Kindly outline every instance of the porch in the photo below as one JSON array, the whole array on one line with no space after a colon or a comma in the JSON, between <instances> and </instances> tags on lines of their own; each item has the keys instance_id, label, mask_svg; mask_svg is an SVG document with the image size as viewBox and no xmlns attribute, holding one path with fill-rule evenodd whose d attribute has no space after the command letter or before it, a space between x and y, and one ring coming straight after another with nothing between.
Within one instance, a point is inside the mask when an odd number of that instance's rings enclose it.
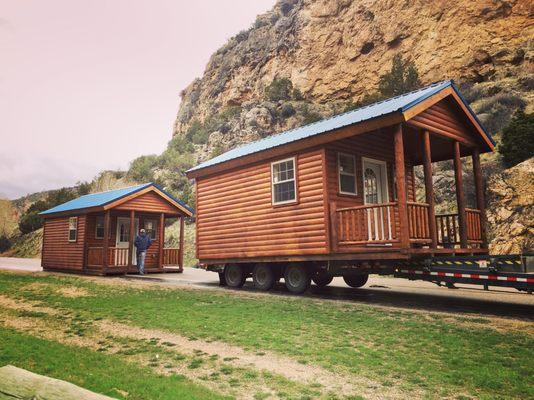
<instances>
[{"instance_id":1,"label":"porch","mask_svg":"<svg viewBox=\"0 0 534 400\"><path fill-rule=\"evenodd\" d=\"M383 132L383 138L391 140L391 147L384 146L383 159L392 159L390 163L362 158L362 204L347 204L347 200L337 197L329 203L331 242L334 253L350 253L380 251L399 251L403 253L487 253L484 189L478 148L468 139L448 137L442 133L407 124L399 124ZM454 166L456 211L440 214L435 212L436 208L432 175L433 161L452 160ZM467 207L464 188L462 157L471 156L474 176L475 207ZM423 166L425 201L415 201L415 186L413 168L416 164ZM393 179L388 179L388 166ZM345 141L345 149L351 149ZM384 164L381 171L379 163ZM339 172L347 175L351 172Z\"/></svg>"},{"instance_id":2,"label":"porch","mask_svg":"<svg viewBox=\"0 0 534 400\"><path fill-rule=\"evenodd\" d=\"M146 234L152 238L152 246L148 249L145 261L145 272L183 272L184 226L184 217L177 214L138 212L134 210L109 210L103 213L92 213L87 215L87 227L84 251L84 271L102 274L115 274L134 273L138 272L136 250L134 244L135 238L141 228L146 229ZM178 220L180 227L179 240L177 246L166 245L166 226L170 224L171 220Z\"/></svg>"}]
</instances>

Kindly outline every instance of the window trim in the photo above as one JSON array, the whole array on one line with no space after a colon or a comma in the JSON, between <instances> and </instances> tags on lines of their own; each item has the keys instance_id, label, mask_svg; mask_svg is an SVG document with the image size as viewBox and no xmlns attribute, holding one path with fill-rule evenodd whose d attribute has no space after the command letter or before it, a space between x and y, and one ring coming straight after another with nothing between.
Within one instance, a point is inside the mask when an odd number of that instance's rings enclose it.
<instances>
[{"instance_id":1,"label":"window trim","mask_svg":"<svg viewBox=\"0 0 534 400\"><path fill-rule=\"evenodd\" d=\"M271 162L271 178L270 176L271 184L271 198L272 206L279 206L293 204L298 204L298 190L297 171L297 167L296 156L283 159ZM287 180L279 182L274 182L274 164L280 164L288 161L293 161L293 166L294 176L292 180ZM295 198L291 200L280 201L276 202L275 199L275 192L274 190L275 184L278 184L286 182L291 182L289 181L293 181L295 196Z\"/></svg>"},{"instance_id":2,"label":"window trim","mask_svg":"<svg viewBox=\"0 0 534 400\"><path fill-rule=\"evenodd\" d=\"M78 234L77 236L78 230L78 217L76 216L72 217L69 217L68 222L68 242L72 243L77 242L77 240ZM73 220L75 221L74 226L75 226L74 229L71 229L71 221ZM71 239L71 231L75 231L75 235L74 239Z\"/></svg>"},{"instance_id":3,"label":"window trim","mask_svg":"<svg viewBox=\"0 0 534 400\"><path fill-rule=\"evenodd\" d=\"M343 195L354 196L358 196L357 180L356 157L354 154L345 153L341 152L337 152L337 164L338 186L338 193ZM342 174L346 176L353 176L354 180L354 184L355 192L346 192L342 190L341 185L341 176ZM354 172L353 174L349 174L345 172L342 172L340 168L341 166L340 160L341 156L349 157L353 159Z\"/></svg>"}]
</instances>

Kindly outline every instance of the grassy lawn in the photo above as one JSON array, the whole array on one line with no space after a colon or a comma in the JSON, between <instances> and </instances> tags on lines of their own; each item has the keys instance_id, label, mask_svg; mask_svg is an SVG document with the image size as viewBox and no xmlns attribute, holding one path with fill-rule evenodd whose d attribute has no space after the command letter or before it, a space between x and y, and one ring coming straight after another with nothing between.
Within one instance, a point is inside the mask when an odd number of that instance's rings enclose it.
<instances>
[{"instance_id":1,"label":"grassy lawn","mask_svg":"<svg viewBox=\"0 0 534 400\"><path fill-rule=\"evenodd\" d=\"M0 327L0 365L10 364L41 374L68 381L93 391L117 398L138 399L222 399L225 398L204 388L193 384L184 377L176 375L170 376L164 376L155 374L148 369L124 362L117 356L95 352L82 348L62 345L54 342L40 339Z\"/></svg>"},{"instance_id":2,"label":"grassy lawn","mask_svg":"<svg viewBox=\"0 0 534 400\"><path fill-rule=\"evenodd\" d=\"M166 330L192 338L221 341L241 346L252 351L269 350L295 358L304 364L317 364L331 370L371 378L385 385L397 385L407 390L420 390L429 398L511 398L524 399L533 397L534 349L532 330L496 329L485 319L384 309L370 305L353 304L296 297L259 296L235 292L200 290L117 287L96 284L76 277L37 276L0 273L0 292L12 298L41 301L50 306L94 318L106 318L145 328ZM135 393L135 380L140 373L106 355L105 359L116 368L126 368L132 373L123 374ZM58 289L65 286L84 288L91 296L73 298L62 296ZM103 377L103 386L95 387L99 379L96 371L87 388L106 393L114 386L106 380L119 378ZM27 347L53 345L30 340L26 338ZM24 360L24 352L12 355L15 360ZM165 385L164 378L152 377L158 385ZM184 385L189 385L183 378L169 377ZM30 285L36 282L46 284L36 290ZM2 330L0 335L10 337L14 332ZM59 369L56 376L73 372ZM43 360L34 364L47 366Z\"/></svg>"}]
</instances>

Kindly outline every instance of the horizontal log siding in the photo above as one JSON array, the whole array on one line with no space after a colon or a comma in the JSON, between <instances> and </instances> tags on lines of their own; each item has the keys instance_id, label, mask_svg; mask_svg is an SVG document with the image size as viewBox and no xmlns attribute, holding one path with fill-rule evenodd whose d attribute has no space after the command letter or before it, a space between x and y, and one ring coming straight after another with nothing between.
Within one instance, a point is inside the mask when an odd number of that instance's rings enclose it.
<instances>
[{"instance_id":1,"label":"horizontal log siding","mask_svg":"<svg viewBox=\"0 0 534 400\"><path fill-rule=\"evenodd\" d=\"M444 99L410 119L424 125L431 131L434 129L438 129L452 135L465 139L474 140L473 135L469 132L473 131L468 126L464 116L461 115L456 109L456 105L452 105L448 99Z\"/></svg>"},{"instance_id":2,"label":"horizontal log siding","mask_svg":"<svg viewBox=\"0 0 534 400\"><path fill-rule=\"evenodd\" d=\"M388 195L389 201L395 201L393 188L394 182L394 151L393 136L391 132L383 131L376 131L366 134L360 135L328 144L326 153L327 161L327 179L328 193L330 202L336 202L337 208L343 208L363 205L363 182L362 157L370 158L387 162ZM357 196L352 196L339 193L338 169L338 152L355 155L356 157L356 176ZM414 178L414 172L412 164L406 164L406 180L408 196L408 201L414 201L415 197ZM399 228L399 220L397 212L394 219L396 225L397 233Z\"/></svg>"},{"instance_id":3,"label":"horizontal log siding","mask_svg":"<svg viewBox=\"0 0 534 400\"><path fill-rule=\"evenodd\" d=\"M320 254L326 254L326 234L322 178L322 169L323 155L321 150L314 150L297 155L297 191L298 203L273 207L271 203L271 161L197 180L197 204L198 258L203 259L211 259Z\"/></svg>"},{"instance_id":4,"label":"horizontal log siding","mask_svg":"<svg viewBox=\"0 0 534 400\"><path fill-rule=\"evenodd\" d=\"M69 221L69 217L51 218L45 219L44 224L43 250L42 259L42 266L45 268L54 269L77 270L81 271L83 269L84 247L84 238L86 217L83 215L78 217L78 223L77 242L68 242Z\"/></svg>"},{"instance_id":5,"label":"horizontal log siding","mask_svg":"<svg viewBox=\"0 0 534 400\"><path fill-rule=\"evenodd\" d=\"M177 209L171 204L154 192L148 192L113 208L113 210L134 210L137 212L162 212L170 214L177 214Z\"/></svg>"}]
</instances>

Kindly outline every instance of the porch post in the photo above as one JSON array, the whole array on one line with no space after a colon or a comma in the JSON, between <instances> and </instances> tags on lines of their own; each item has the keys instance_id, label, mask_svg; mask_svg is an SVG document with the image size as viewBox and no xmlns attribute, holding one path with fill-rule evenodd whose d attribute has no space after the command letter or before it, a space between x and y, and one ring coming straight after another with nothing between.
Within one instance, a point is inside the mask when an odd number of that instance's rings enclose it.
<instances>
[{"instance_id":1,"label":"porch post","mask_svg":"<svg viewBox=\"0 0 534 400\"><path fill-rule=\"evenodd\" d=\"M487 220L486 217L485 206L484 185L480 162L480 156L478 148L473 148L472 158L473 168L475 184L476 200L477 209L480 211L481 233L482 239L482 248L487 248L486 227Z\"/></svg>"},{"instance_id":2,"label":"porch post","mask_svg":"<svg viewBox=\"0 0 534 400\"><path fill-rule=\"evenodd\" d=\"M128 264L126 272L131 268L133 264L133 260L134 244L136 232L135 231L135 211L131 209L130 214L130 221L129 242L129 249Z\"/></svg>"},{"instance_id":3,"label":"porch post","mask_svg":"<svg viewBox=\"0 0 534 400\"><path fill-rule=\"evenodd\" d=\"M466 222L465 199L463 184L462 169L461 157L460 150L460 144L458 141L454 141L454 165L455 175L456 191L458 214L459 223L460 239L460 248L467 248L467 231Z\"/></svg>"},{"instance_id":4,"label":"porch post","mask_svg":"<svg viewBox=\"0 0 534 400\"><path fill-rule=\"evenodd\" d=\"M110 221L110 210L106 210L104 214L104 228L103 251L103 271L104 273L107 268L109 263L109 243Z\"/></svg>"},{"instance_id":5,"label":"porch post","mask_svg":"<svg viewBox=\"0 0 534 400\"><path fill-rule=\"evenodd\" d=\"M158 255L159 257L158 264L160 269L163 268L163 263L164 247L165 241L164 234L165 214L161 212L160 216L159 229L159 251Z\"/></svg>"},{"instance_id":6,"label":"porch post","mask_svg":"<svg viewBox=\"0 0 534 400\"><path fill-rule=\"evenodd\" d=\"M399 214L400 236L400 242L403 249L408 249L410 244L409 239L409 232L406 188L405 165L403 139L402 124L398 124L395 129L394 136L395 167L397 191L397 197Z\"/></svg>"},{"instance_id":7,"label":"porch post","mask_svg":"<svg viewBox=\"0 0 534 400\"><path fill-rule=\"evenodd\" d=\"M183 272L183 268L184 248L184 217L182 214L180 217L180 228L179 249L179 270Z\"/></svg>"},{"instance_id":8,"label":"porch post","mask_svg":"<svg viewBox=\"0 0 534 400\"><path fill-rule=\"evenodd\" d=\"M429 206L428 210L429 230L431 241L431 248L437 248L437 232L435 214L435 208L433 187L432 174L432 162L431 157L430 136L429 132L425 130L423 133L423 156L424 168L425 190L426 202Z\"/></svg>"}]
</instances>

